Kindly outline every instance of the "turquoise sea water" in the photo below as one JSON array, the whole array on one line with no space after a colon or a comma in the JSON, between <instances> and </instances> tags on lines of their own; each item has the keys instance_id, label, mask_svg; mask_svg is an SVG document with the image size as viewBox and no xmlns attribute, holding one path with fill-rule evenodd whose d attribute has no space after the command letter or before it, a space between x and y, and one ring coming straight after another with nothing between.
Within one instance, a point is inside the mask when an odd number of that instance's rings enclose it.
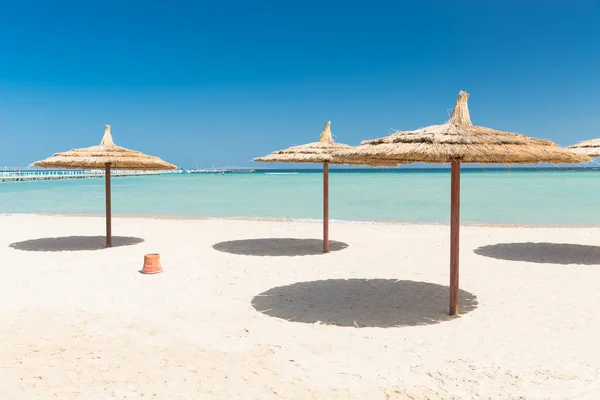
<instances>
[{"instance_id":1,"label":"turquoise sea water","mask_svg":"<svg viewBox=\"0 0 600 400\"><path fill-rule=\"evenodd\" d=\"M189 174L117 178L113 179L113 214L212 217L245 217L305 219L319 219L322 214L322 174L313 172L289 173ZM493 223L547 225L600 225L600 170L577 171L559 170L485 171L463 171L461 191L461 220L466 223ZM337 172L330 173L330 217L335 220L421 222L445 223L449 222L450 188L449 171L389 171ZM72 180L0 183L0 213L104 214L104 179L78 179Z\"/></svg>"}]
</instances>

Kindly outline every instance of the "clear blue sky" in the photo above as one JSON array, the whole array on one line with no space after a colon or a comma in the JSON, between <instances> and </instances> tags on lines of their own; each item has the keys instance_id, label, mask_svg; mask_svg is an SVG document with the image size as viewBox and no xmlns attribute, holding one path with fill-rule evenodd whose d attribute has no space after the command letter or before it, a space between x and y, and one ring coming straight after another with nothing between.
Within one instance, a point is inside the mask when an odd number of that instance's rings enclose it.
<instances>
[{"instance_id":1,"label":"clear blue sky","mask_svg":"<svg viewBox=\"0 0 600 400\"><path fill-rule=\"evenodd\" d=\"M317 140L325 121L332 120L332 130L337 141L355 145L363 139L385 136L393 129L411 129L445 121L459 89L470 92L471 117L475 124L551 139L562 145L600 136L600 0L551 1L500 0L326 1L209 1L153 0L55 1L0 0L0 165L25 165L59 151L98 144L106 124L111 124L116 144L159 156L183 167L253 165L250 159L287 146Z\"/></svg>"}]
</instances>

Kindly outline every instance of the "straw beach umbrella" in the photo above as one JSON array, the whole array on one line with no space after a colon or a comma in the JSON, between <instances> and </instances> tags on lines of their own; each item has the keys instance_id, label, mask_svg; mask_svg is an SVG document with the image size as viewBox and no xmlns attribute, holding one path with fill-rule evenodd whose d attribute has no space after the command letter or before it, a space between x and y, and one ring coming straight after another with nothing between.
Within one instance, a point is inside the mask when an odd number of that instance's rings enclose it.
<instances>
[{"instance_id":1,"label":"straw beach umbrella","mask_svg":"<svg viewBox=\"0 0 600 400\"><path fill-rule=\"evenodd\" d=\"M331 122L327 121L324 129L321 134L319 141L302 145L294 146L282 150L276 151L266 156L255 158L255 162L301 163L314 163L323 164L323 252L327 253L329 250L329 192L328 188L329 184L329 164L340 164L332 155L335 152L352 149L352 147L348 145L337 143L333 140L330 128ZM366 165L370 165L368 160L363 159L359 164ZM396 165L399 163L392 163L387 165Z\"/></svg>"},{"instance_id":2,"label":"straw beach umbrella","mask_svg":"<svg viewBox=\"0 0 600 400\"><path fill-rule=\"evenodd\" d=\"M337 143L333 140L330 128L331 122L328 120L318 142L314 142L302 145L294 146L282 150L276 151L266 156L255 158L254 162L272 162L295 163L316 163L323 164L323 253L329 252L329 229L328 225L329 221L329 195L328 190L329 182L329 163L333 162L332 152L349 149L352 147L344 144Z\"/></svg>"},{"instance_id":3,"label":"straw beach umbrella","mask_svg":"<svg viewBox=\"0 0 600 400\"><path fill-rule=\"evenodd\" d=\"M171 170L176 169L176 166L164 161L157 157L146 155L140 152L120 147L114 144L110 131L110 125L106 125L105 132L100 145L86 148L77 149L55 154L51 157L34 163L35 166L46 168L83 169L105 169L106 199L106 247L112 247L111 222L111 169L118 170Z\"/></svg>"},{"instance_id":4,"label":"straw beach umbrella","mask_svg":"<svg viewBox=\"0 0 600 400\"><path fill-rule=\"evenodd\" d=\"M594 139L585 141L566 147L568 149L578 154L583 154L592 157L600 157L600 139Z\"/></svg>"},{"instance_id":5,"label":"straw beach umbrella","mask_svg":"<svg viewBox=\"0 0 600 400\"><path fill-rule=\"evenodd\" d=\"M350 163L359 162L363 158L368 158L372 162L379 159L383 162L400 162L451 163L451 214L450 291L450 315L458 314L459 251L460 167L462 163L506 164L559 163L576 163L590 161L589 157L577 154L560 148L550 141L532 138L523 135L499 131L490 128L475 126L471 123L467 102L469 94L462 91L458 94L456 103L450 118L446 123L427 127L411 131L399 131L387 137L373 140L365 140L356 148L337 153L336 156Z\"/></svg>"}]
</instances>

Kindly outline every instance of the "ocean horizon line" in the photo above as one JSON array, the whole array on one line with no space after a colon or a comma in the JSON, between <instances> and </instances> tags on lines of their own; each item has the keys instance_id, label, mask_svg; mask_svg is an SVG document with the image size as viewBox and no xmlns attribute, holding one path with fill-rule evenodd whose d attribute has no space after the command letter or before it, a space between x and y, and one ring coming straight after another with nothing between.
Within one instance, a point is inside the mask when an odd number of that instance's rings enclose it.
<instances>
[{"instance_id":1,"label":"ocean horizon line","mask_svg":"<svg viewBox=\"0 0 600 400\"><path fill-rule=\"evenodd\" d=\"M490 166L478 164L466 164L461 167L461 171L478 171L482 172L497 171L589 171L600 170L600 164L595 165L543 166L520 165ZM194 169L188 168L179 168L174 171L165 171L166 174L171 174L177 171L201 171L206 173L226 171L231 173L240 172L246 172L250 171L259 173L264 172L321 172L323 168L315 164L315 167L238 167L231 166L207 167ZM381 171L388 172L423 172L450 171L450 166L422 166L408 167L404 165L393 167L344 166L330 165L329 170L340 172L377 172ZM4 167L0 167L0 172L44 172L83 171L86 169L59 169Z\"/></svg>"}]
</instances>

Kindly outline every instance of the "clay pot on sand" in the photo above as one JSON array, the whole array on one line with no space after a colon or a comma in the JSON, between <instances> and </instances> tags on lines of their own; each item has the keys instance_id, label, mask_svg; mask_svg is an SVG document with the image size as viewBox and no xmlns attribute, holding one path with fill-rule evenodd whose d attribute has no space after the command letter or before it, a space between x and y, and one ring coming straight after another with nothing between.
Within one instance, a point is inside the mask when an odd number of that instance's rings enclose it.
<instances>
[{"instance_id":1,"label":"clay pot on sand","mask_svg":"<svg viewBox=\"0 0 600 400\"><path fill-rule=\"evenodd\" d=\"M144 274L154 274L162 272L162 268L160 260L160 254L146 254L144 257L144 263L143 268L140 272Z\"/></svg>"}]
</instances>

